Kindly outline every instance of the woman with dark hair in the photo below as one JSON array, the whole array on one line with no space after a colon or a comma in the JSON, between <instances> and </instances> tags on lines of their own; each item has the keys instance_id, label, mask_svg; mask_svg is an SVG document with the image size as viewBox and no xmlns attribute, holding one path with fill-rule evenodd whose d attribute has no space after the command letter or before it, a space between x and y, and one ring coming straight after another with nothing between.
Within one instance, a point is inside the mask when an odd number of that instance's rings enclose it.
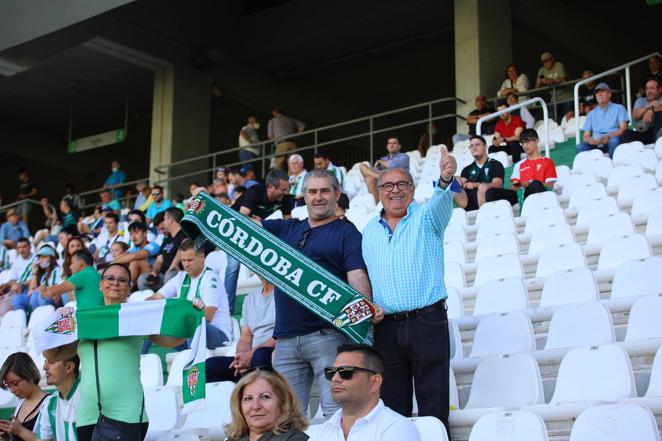
<instances>
[{"instance_id":1,"label":"woman with dark hair","mask_svg":"<svg viewBox=\"0 0 662 441\"><path fill-rule=\"evenodd\" d=\"M1 389L8 390L19 399L12 420L0 420L0 435L8 435L10 441L34 441L35 437L32 431L41 409L41 405L48 395L39 387L40 377L39 370L29 355L22 352L17 352L9 356L0 369Z\"/></svg>"},{"instance_id":2,"label":"woman with dark hair","mask_svg":"<svg viewBox=\"0 0 662 441\"><path fill-rule=\"evenodd\" d=\"M515 64L509 64L505 71L505 78L501 85L500 89L498 90L497 95L500 99L508 96L508 94L513 93L517 94L528 91L530 86L529 80L526 74L520 72L519 67ZM524 101L528 99L528 96L520 96L519 100Z\"/></svg>"},{"instance_id":3,"label":"woman with dark hair","mask_svg":"<svg viewBox=\"0 0 662 441\"><path fill-rule=\"evenodd\" d=\"M86 249L85 245L82 239L78 236L74 236L70 238L64 251L63 268L63 272L64 278L68 278L72 276L71 265L71 258L75 252L81 250Z\"/></svg>"},{"instance_id":4,"label":"woman with dark hair","mask_svg":"<svg viewBox=\"0 0 662 441\"><path fill-rule=\"evenodd\" d=\"M80 398L77 410L76 428L79 441L91 440L97 426L100 415L111 421L114 427L120 431L123 437L119 439L143 440L147 431L148 421L144 406L144 397L140 377L140 352L144 336L128 336L97 340L79 340L78 353L81 360ZM131 290L131 272L125 264L112 263L102 271L100 286L105 305L118 305L126 302ZM186 339L153 335L148 338L160 346L175 347L183 343ZM60 313L65 317L73 314L73 308L61 308ZM193 305L200 310L205 306L199 301L194 301Z\"/></svg>"},{"instance_id":5,"label":"woman with dark hair","mask_svg":"<svg viewBox=\"0 0 662 441\"><path fill-rule=\"evenodd\" d=\"M225 427L226 436L229 441L291 441L306 441L309 437L303 432L307 427L307 421L302 413L295 392L284 377L270 368L255 368L245 373L231 394L230 405L232 416L232 422Z\"/></svg>"}]
</instances>

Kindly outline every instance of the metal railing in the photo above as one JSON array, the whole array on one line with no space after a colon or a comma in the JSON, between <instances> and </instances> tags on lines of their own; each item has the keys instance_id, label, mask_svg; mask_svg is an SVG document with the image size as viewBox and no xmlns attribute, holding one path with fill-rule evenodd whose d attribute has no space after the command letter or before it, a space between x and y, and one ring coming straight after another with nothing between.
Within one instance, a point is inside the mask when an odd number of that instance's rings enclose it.
<instances>
[{"instance_id":1,"label":"metal railing","mask_svg":"<svg viewBox=\"0 0 662 441\"><path fill-rule=\"evenodd\" d=\"M99 204L99 201L88 201L89 196L94 195L99 195L102 191L107 190L111 191L118 189L126 190L134 186L140 182L148 182L150 178L145 178L121 183L82 192L78 194L81 200L81 211L84 212L86 208L90 208ZM117 199L120 203L124 202L128 202L136 198L137 195L126 195Z\"/></svg>"},{"instance_id":2,"label":"metal railing","mask_svg":"<svg viewBox=\"0 0 662 441\"><path fill-rule=\"evenodd\" d=\"M242 161L223 162L222 166L237 167L248 163L261 162L263 171L267 169L267 161L277 156L286 156L294 153L312 150L316 152L320 148L365 137L369 138L369 149L370 163L374 162L375 156L374 136L378 134L427 123L428 138L432 140L432 123L439 120L452 118L467 119L454 112L437 115L433 113L433 106L441 103L464 104L465 100L455 97L448 97L396 109L313 129L290 135L285 138L267 140L245 146L222 148L218 151L159 166L154 169L159 174L171 174L166 178L155 181L161 185L174 181L211 172L216 169L219 164L218 157L224 155L248 148L258 148L262 154L253 159ZM427 117L375 129L375 120L400 113L420 109L427 109ZM291 140L295 141L304 139L304 137L312 137L312 141L306 141L298 144L305 144L285 153L267 153L267 149L273 144L280 141ZM362 123L368 123L368 129L350 135L325 139L324 135L341 128L347 128ZM171 170L175 167L190 164L205 160L211 161L212 166L186 173L173 176Z\"/></svg>"},{"instance_id":3,"label":"metal railing","mask_svg":"<svg viewBox=\"0 0 662 441\"><path fill-rule=\"evenodd\" d=\"M626 104L627 112L631 122L632 118L632 107L630 70L630 66L643 62L654 56L662 57L662 56L659 52L655 52L642 57L619 66L600 73L586 79L581 80L576 83L574 87L574 99L575 121L575 128L576 144L580 144L579 109L579 87L600 78L602 78L624 70L625 74L625 86Z\"/></svg>"},{"instance_id":4,"label":"metal railing","mask_svg":"<svg viewBox=\"0 0 662 441\"><path fill-rule=\"evenodd\" d=\"M511 106L504 109L479 118L476 124L476 131L477 135L481 135L481 126L484 121L493 119L503 114L510 113L514 110L536 103L540 104L543 111L544 140L545 150L545 156L549 158L550 157L549 144L548 110L545 102L541 97L536 97Z\"/></svg>"},{"instance_id":5,"label":"metal railing","mask_svg":"<svg viewBox=\"0 0 662 441\"><path fill-rule=\"evenodd\" d=\"M19 206L25 203L29 203L42 207L41 202L34 199L25 199L17 201L11 203L0 206L0 214L6 212L11 209ZM48 203L47 205L54 214L56 209L53 204Z\"/></svg>"}]
</instances>

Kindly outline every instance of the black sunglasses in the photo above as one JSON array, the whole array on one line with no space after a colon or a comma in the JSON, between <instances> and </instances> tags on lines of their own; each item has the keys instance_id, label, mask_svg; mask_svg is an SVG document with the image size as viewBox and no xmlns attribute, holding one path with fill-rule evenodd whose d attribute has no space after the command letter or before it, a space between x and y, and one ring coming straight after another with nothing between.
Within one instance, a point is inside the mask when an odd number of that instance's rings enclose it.
<instances>
[{"instance_id":1,"label":"black sunglasses","mask_svg":"<svg viewBox=\"0 0 662 441\"><path fill-rule=\"evenodd\" d=\"M337 367L330 367L324 368L324 372L325 378L329 381L331 381L335 374L337 372L342 380L350 380L353 376L355 371L362 371L367 372L373 375L377 375L379 373L371 369L361 367L351 366L339 366Z\"/></svg>"},{"instance_id":2,"label":"black sunglasses","mask_svg":"<svg viewBox=\"0 0 662 441\"><path fill-rule=\"evenodd\" d=\"M303 235L299 242L298 241L297 247L298 249L302 249L304 246L308 237L311 232L312 228L308 228L304 230Z\"/></svg>"}]
</instances>

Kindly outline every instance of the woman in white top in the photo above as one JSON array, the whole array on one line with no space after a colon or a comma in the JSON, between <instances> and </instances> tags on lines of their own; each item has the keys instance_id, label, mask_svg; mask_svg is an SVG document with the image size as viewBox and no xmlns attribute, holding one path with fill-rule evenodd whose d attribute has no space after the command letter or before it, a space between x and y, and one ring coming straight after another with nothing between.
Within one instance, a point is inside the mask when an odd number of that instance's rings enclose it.
<instances>
[{"instance_id":1,"label":"woman in white top","mask_svg":"<svg viewBox=\"0 0 662 441\"><path fill-rule=\"evenodd\" d=\"M520 72L519 67L515 64L511 64L507 66L505 73L505 79L502 83L500 88L497 93L498 98L505 98L510 93L519 93L526 92L529 88L530 85L529 80L526 74ZM528 100L529 96L521 96L520 101Z\"/></svg>"}]
</instances>

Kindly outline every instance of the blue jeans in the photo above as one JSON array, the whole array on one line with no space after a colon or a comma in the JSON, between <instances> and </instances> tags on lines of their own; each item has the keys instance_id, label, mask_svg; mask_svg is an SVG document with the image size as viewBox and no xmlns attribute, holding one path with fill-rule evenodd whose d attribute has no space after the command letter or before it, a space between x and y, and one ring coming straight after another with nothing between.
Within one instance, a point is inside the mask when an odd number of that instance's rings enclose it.
<instances>
[{"instance_id":1,"label":"blue jeans","mask_svg":"<svg viewBox=\"0 0 662 441\"><path fill-rule=\"evenodd\" d=\"M309 405L310 393L313 380L317 383L320 396L320 404L325 418L330 417L339 407L333 399L330 382L325 379L323 369L332 366L335 360L337 347L348 342L344 334L332 329L324 329L306 335L288 338L278 338L276 344L275 355L273 363L275 369L286 378L296 393L303 411L305 412Z\"/></svg>"},{"instance_id":2,"label":"blue jeans","mask_svg":"<svg viewBox=\"0 0 662 441\"><path fill-rule=\"evenodd\" d=\"M227 263L225 275L224 285L226 290L230 312L230 316L234 314L235 304L237 285L240 268L240 262L228 254L227 257Z\"/></svg>"},{"instance_id":3,"label":"blue jeans","mask_svg":"<svg viewBox=\"0 0 662 441\"><path fill-rule=\"evenodd\" d=\"M612 137L606 145L609 155L609 157L613 159L613 155L618 145L621 144L620 137ZM584 142L576 145L576 151L577 153L597 148L601 149L604 153L605 149L605 146L594 146Z\"/></svg>"},{"instance_id":4,"label":"blue jeans","mask_svg":"<svg viewBox=\"0 0 662 441\"><path fill-rule=\"evenodd\" d=\"M17 310L21 309L27 311L34 311L38 307L46 305L51 305L56 306L55 300L41 296L39 292L35 290L29 293L16 294L12 300L12 309ZM62 305L68 301L68 296L62 296Z\"/></svg>"}]
</instances>

